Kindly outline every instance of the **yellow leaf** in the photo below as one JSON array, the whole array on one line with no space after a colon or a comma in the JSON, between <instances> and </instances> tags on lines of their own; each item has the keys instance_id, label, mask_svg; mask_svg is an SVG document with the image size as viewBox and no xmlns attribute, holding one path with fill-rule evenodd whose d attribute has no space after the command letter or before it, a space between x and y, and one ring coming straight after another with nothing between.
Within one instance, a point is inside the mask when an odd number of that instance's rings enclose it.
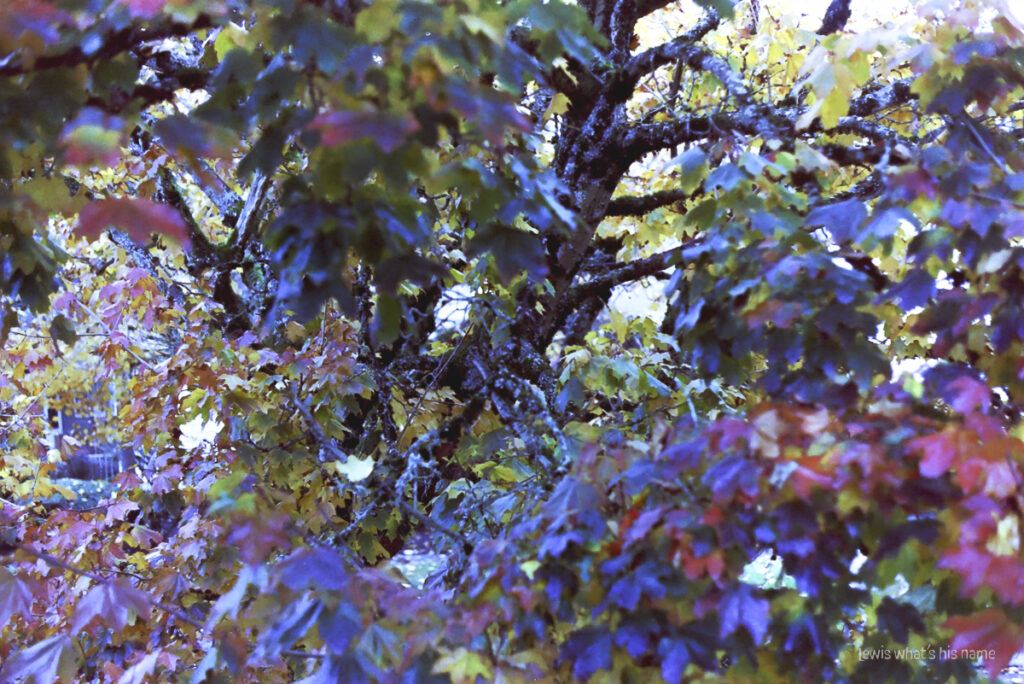
<instances>
[{"instance_id":1,"label":"yellow leaf","mask_svg":"<svg viewBox=\"0 0 1024 684\"><path fill-rule=\"evenodd\" d=\"M486 680L492 679L491 669L481 656L464 648L459 648L444 656L437 661L433 669L433 673L448 673L456 684L463 682L475 682L478 676L482 676Z\"/></svg>"},{"instance_id":2,"label":"yellow leaf","mask_svg":"<svg viewBox=\"0 0 1024 684\"><path fill-rule=\"evenodd\" d=\"M1011 514L1001 519L998 524L996 535L988 540L986 544L986 549L996 555L1014 555L1018 553L1020 548L1020 539L1018 521L1017 516Z\"/></svg>"},{"instance_id":3,"label":"yellow leaf","mask_svg":"<svg viewBox=\"0 0 1024 684\"><path fill-rule=\"evenodd\" d=\"M521 478L515 471L508 467L499 465L493 468L489 474L492 481L503 483L513 483L518 482Z\"/></svg>"},{"instance_id":4,"label":"yellow leaf","mask_svg":"<svg viewBox=\"0 0 1024 684\"><path fill-rule=\"evenodd\" d=\"M371 42L378 42L386 38L393 29L397 28L403 14L398 11L396 0L377 0L356 16L356 29Z\"/></svg>"},{"instance_id":5,"label":"yellow leaf","mask_svg":"<svg viewBox=\"0 0 1024 684\"><path fill-rule=\"evenodd\" d=\"M520 564L520 568L527 576L532 582L534 574L541 566L540 562L536 560L528 560Z\"/></svg>"},{"instance_id":6,"label":"yellow leaf","mask_svg":"<svg viewBox=\"0 0 1024 684\"><path fill-rule=\"evenodd\" d=\"M846 115L849 110L849 101L847 96L841 89L835 89L826 97L822 104L820 112L821 120L823 127L828 128L834 127L838 122L839 118Z\"/></svg>"},{"instance_id":7,"label":"yellow leaf","mask_svg":"<svg viewBox=\"0 0 1024 684\"><path fill-rule=\"evenodd\" d=\"M238 47L248 47L248 35L246 31L235 23L232 22L222 28L214 42L214 50L218 60L222 60L228 52Z\"/></svg>"},{"instance_id":8,"label":"yellow leaf","mask_svg":"<svg viewBox=\"0 0 1024 684\"><path fill-rule=\"evenodd\" d=\"M545 114L545 119L549 118L554 115L560 115L566 112L570 103L569 99L564 93L556 93L552 98L552 99Z\"/></svg>"}]
</instances>

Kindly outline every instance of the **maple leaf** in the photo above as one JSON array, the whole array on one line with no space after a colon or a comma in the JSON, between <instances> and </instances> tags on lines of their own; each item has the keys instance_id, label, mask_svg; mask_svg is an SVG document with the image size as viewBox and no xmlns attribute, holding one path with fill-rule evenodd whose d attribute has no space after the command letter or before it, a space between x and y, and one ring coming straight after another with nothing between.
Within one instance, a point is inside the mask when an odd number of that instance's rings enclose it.
<instances>
[{"instance_id":1,"label":"maple leaf","mask_svg":"<svg viewBox=\"0 0 1024 684\"><path fill-rule=\"evenodd\" d=\"M770 603L767 599L754 597L752 586L742 584L736 590L729 593L724 599L720 608L720 636L724 638L741 627L746 629L756 645L761 644L767 632L770 613Z\"/></svg>"},{"instance_id":2,"label":"maple leaf","mask_svg":"<svg viewBox=\"0 0 1024 684\"><path fill-rule=\"evenodd\" d=\"M336 111L323 114L313 121L310 128L321 133L321 143L329 148L353 140L364 138L371 138L383 152L390 153L403 143L407 136L419 129L419 124L411 115L401 116L375 111Z\"/></svg>"},{"instance_id":3,"label":"maple leaf","mask_svg":"<svg viewBox=\"0 0 1024 684\"><path fill-rule=\"evenodd\" d=\"M143 684L146 680L148 676L152 674L155 669L158 660L162 654L158 651L146 655L138 662L123 672L117 682L117 684Z\"/></svg>"},{"instance_id":4,"label":"maple leaf","mask_svg":"<svg viewBox=\"0 0 1024 684\"><path fill-rule=\"evenodd\" d=\"M31 607L33 596L29 586L23 581L6 570L0 567L0 625L7 625L11 617L16 614L27 616Z\"/></svg>"},{"instance_id":5,"label":"maple leaf","mask_svg":"<svg viewBox=\"0 0 1024 684\"><path fill-rule=\"evenodd\" d=\"M91 202L84 207L79 214L77 231L87 237L97 237L105 230L111 227L125 229L133 239L139 242L146 242L152 232L159 232L185 246L189 244L188 231L181 217L173 208L150 200L138 198L110 198Z\"/></svg>"},{"instance_id":6,"label":"maple leaf","mask_svg":"<svg viewBox=\"0 0 1024 684\"><path fill-rule=\"evenodd\" d=\"M984 665L992 679L1005 667L1020 647L1024 634L1016 623L1011 622L1003 612L993 607L976 614L968 616L955 616L946 621L945 627L953 630L955 634L950 644L950 650L957 653L958 657L976 659L979 651L985 654Z\"/></svg>"},{"instance_id":7,"label":"maple leaf","mask_svg":"<svg viewBox=\"0 0 1024 684\"><path fill-rule=\"evenodd\" d=\"M955 570L961 575L963 582L961 593L965 595L975 591L983 585L986 573L992 560L992 556L970 547L965 547L947 554L939 561L938 566Z\"/></svg>"},{"instance_id":8,"label":"maple leaf","mask_svg":"<svg viewBox=\"0 0 1024 684\"><path fill-rule=\"evenodd\" d=\"M924 477L939 477L949 469L953 462L956 455L956 446L953 432L945 431L912 439L907 443L910 449L923 452L919 465L920 474Z\"/></svg>"},{"instance_id":9,"label":"maple leaf","mask_svg":"<svg viewBox=\"0 0 1024 684\"><path fill-rule=\"evenodd\" d=\"M964 376L951 383L950 388L953 392L951 404L954 410L960 413L968 414L980 409L983 414L989 408L991 392L987 385L973 378Z\"/></svg>"},{"instance_id":10,"label":"maple leaf","mask_svg":"<svg viewBox=\"0 0 1024 684\"><path fill-rule=\"evenodd\" d=\"M65 634L59 634L41 641L21 651L6 661L0 673L0 678L6 682L31 680L39 684L51 684L59 679L63 682L75 681L74 655L70 637Z\"/></svg>"},{"instance_id":11,"label":"maple leaf","mask_svg":"<svg viewBox=\"0 0 1024 684\"><path fill-rule=\"evenodd\" d=\"M627 548L639 540L645 537L650 530L661 521L663 510L660 506L650 510L637 517L636 521L626 532L623 538L624 544L624 548Z\"/></svg>"},{"instance_id":12,"label":"maple leaf","mask_svg":"<svg viewBox=\"0 0 1024 684\"><path fill-rule=\"evenodd\" d=\"M73 633L77 633L88 627L97 620L116 632L121 630L130 623L132 616L145 616L149 614L152 601L148 595L132 586L123 580L116 580L96 585L79 601L71 628Z\"/></svg>"}]
</instances>

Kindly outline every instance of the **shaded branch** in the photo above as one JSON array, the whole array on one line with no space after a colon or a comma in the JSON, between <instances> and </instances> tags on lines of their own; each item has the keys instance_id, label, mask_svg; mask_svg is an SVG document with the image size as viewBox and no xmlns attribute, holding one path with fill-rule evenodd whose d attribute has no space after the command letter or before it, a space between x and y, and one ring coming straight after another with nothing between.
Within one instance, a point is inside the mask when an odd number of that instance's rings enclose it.
<instances>
[{"instance_id":1,"label":"shaded branch","mask_svg":"<svg viewBox=\"0 0 1024 684\"><path fill-rule=\"evenodd\" d=\"M258 169L254 174L251 186L244 205L235 225L238 238L237 245L240 251L245 249L246 245L252 240L258 229L259 224L257 220L259 211L270 184L270 177Z\"/></svg>"},{"instance_id":2,"label":"shaded branch","mask_svg":"<svg viewBox=\"0 0 1024 684\"><path fill-rule=\"evenodd\" d=\"M433 519L419 511L401 499L396 502L397 507L407 514L431 529L451 538L455 541L460 544L464 552L468 554L472 552L473 548L471 543L463 536L448 528L441 525Z\"/></svg>"},{"instance_id":3,"label":"shaded branch","mask_svg":"<svg viewBox=\"0 0 1024 684\"><path fill-rule=\"evenodd\" d=\"M109 228L108 236L114 244L122 248L136 264L148 272L154 279L161 293L171 302L178 305L183 304L185 299L181 288L177 283L165 279L159 272L159 263L156 257L143 247L137 243L126 233L116 228Z\"/></svg>"},{"instance_id":4,"label":"shaded branch","mask_svg":"<svg viewBox=\"0 0 1024 684\"><path fill-rule=\"evenodd\" d=\"M718 137L729 131L736 131L751 135L757 135L765 118L752 110L741 112L716 114L709 116L688 116L674 121L634 125L625 129L618 141L620 154L628 161L636 161L649 153L679 145L702 141L712 137Z\"/></svg>"},{"instance_id":5,"label":"shaded branch","mask_svg":"<svg viewBox=\"0 0 1024 684\"><path fill-rule=\"evenodd\" d=\"M719 25L718 15L708 11L691 30L671 41L645 51L629 60L614 87L619 96L624 92L631 94L637 82L644 76L664 66L677 61L685 62L691 69L711 73L736 97L745 100L749 97L749 91L742 79L727 63L693 44Z\"/></svg>"},{"instance_id":6,"label":"shaded branch","mask_svg":"<svg viewBox=\"0 0 1024 684\"><path fill-rule=\"evenodd\" d=\"M851 15L851 10L850 8L851 0L832 0L824 16L823 21L816 33L820 35L828 35L843 30Z\"/></svg>"},{"instance_id":7,"label":"shaded branch","mask_svg":"<svg viewBox=\"0 0 1024 684\"><path fill-rule=\"evenodd\" d=\"M603 291L625 283L635 281L662 271L678 264L684 251L703 240L703 237L696 237L676 247L651 256L628 263L570 288L560 305L567 314L586 300L597 295Z\"/></svg>"},{"instance_id":8,"label":"shaded branch","mask_svg":"<svg viewBox=\"0 0 1024 684\"><path fill-rule=\"evenodd\" d=\"M688 192L682 189L672 189L656 192L648 195L638 196L623 196L612 199L609 204L606 216L610 217L633 216L642 216L659 207L683 201L701 193L701 188L694 192Z\"/></svg>"},{"instance_id":9,"label":"shaded branch","mask_svg":"<svg viewBox=\"0 0 1024 684\"><path fill-rule=\"evenodd\" d=\"M16 57L3 61L0 71L0 77L15 76L57 68L67 68L109 59L130 50L140 44L171 38L184 36L197 31L213 27L212 19L207 14L200 14L190 23L168 21L162 24L136 25L127 27L108 35L97 49L86 55L79 44L61 53L39 56L29 62Z\"/></svg>"},{"instance_id":10,"label":"shaded branch","mask_svg":"<svg viewBox=\"0 0 1024 684\"><path fill-rule=\"evenodd\" d=\"M916 77L906 77L892 82L874 89L852 100L849 107L848 116L861 117L869 116L891 108L917 99L917 95L911 91L911 86Z\"/></svg>"}]
</instances>

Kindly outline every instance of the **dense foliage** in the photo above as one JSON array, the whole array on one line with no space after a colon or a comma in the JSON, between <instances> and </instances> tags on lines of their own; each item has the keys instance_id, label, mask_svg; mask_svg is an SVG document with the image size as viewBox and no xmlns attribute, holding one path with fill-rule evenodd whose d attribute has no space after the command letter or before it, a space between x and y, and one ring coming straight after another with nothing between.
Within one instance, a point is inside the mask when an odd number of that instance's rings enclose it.
<instances>
[{"instance_id":1,"label":"dense foliage","mask_svg":"<svg viewBox=\"0 0 1024 684\"><path fill-rule=\"evenodd\" d=\"M1024 23L999 2L929 2L876 27L838 0L808 28L768 1L577 0L19 0L0 3L0 443L0 658L3 682L678 681L965 681L998 673L1024 642L1024 147ZM100 445L130 448L139 462L90 500L78 502L56 465ZM421 587L388 561L417 534L445 561ZM47 415L72 408L96 418L88 436L54 440ZM778 577L750 579L754 560L781 559ZM614 306L621 292L642 293L643 308Z\"/></svg>"}]
</instances>

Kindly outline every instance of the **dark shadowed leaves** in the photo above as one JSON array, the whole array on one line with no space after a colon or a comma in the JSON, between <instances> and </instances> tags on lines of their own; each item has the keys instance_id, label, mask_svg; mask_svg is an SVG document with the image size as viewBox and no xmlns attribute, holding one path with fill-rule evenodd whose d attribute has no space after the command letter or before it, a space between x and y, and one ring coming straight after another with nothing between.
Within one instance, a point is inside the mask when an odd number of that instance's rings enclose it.
<instances>
[{"instance_id":1,"label":"dark shadowed leaves","mask_svg":"<svg viewBox=\"0 0 1024 684\"><path fill-rule=\"evenodd\" d=\"M612 635L606 626L589 626L574 632L562 647L561 652L561 659L572 663L572 671L575 678L582 680L586 680L597 671L610 669L612 665Z\"/></svg>"},{"instance_id":2,"label":"dark shadowed leaves","mask_svg":"<svg viewBox=\"0 0 1024 684\"><path fill-rule=\"evenodd\" d=\"M751 496L755 494L758 488L758 469L753 467L749 460L738 454L727 455L716 463L704 474L702 481L711 488L716 501L725 501L732 498L738 489Z\"/></svg>"},{"instance_id":3,"label":"dark shadowed leaves","mask_svg":"<svg viewBox=\"0 0 1024 684\"><path fill-rule=\"evenodd\" d=\"M770 616L770 603L767 599L755 597L753 587L746 584L740 584L727 594L720 604L719 612L720 618L720 636L724 638L742 627L746 629L755 645L760 645L763 641L768 629L768 624Z\"/></svg>"},{"instance_id":4,"label":"dark shadowed leaves","mask_svg":"<svg viewBox=\"0 0 1024 684\"><path fill-rule=\"evenodd\" d=\"M277 571L283 584L292 590L297 592L307 588L322 590L339 590L348 585L348 575L345 571L345 561L336 551L324 548L312 548L298 551L279 565Z\"/></svg>"},{"instance_id":5,"label":"dark shadowed leaves","mask_svg":"<svg viewBox=\"0 0 1024 684\"><path fill-rule=\"evenodd\" d=\"M847 242L853 238L862 223L867 216L867 211L863 203L856 200L849 200L817 207L808 214L805 222L807 226L827 228L837 243Z\"/></svg>"},{"instance_id":6,"label":"dark shadowed leaves","mask_svg":"<svg viewBox=\"0 0 1024 684\"><path fill-rule=\"evenodd\" d=\"M889 597L885 597L877 608L877 615L879 628L889 633L897 643L906 644L910 631L924 631L925 627L922 617L916 608L908 603L898 602Z\"/></svg>"},{"instance_id":7,"label":"dark shadowed leaves","mask_svg":"<svg viewBox=\"0 0 1024 684\"><path fill-rule=\"evenodd\" d=\"M506 282L525 270L537 280L547 275L547 268L541 243L537 236L502 224L490 224L480 229L467 246L468 253L475 255L489 255L493 258L500 277Z\"/></svg>"}]
</instances>

